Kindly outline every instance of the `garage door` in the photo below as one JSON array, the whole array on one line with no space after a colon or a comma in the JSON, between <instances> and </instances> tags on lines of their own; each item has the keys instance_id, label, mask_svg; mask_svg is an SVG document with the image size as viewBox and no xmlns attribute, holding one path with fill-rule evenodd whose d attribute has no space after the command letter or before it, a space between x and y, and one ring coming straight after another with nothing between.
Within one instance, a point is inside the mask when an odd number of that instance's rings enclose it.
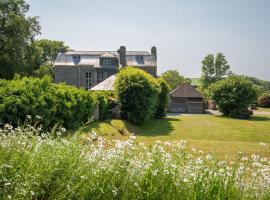
<instances>
[{"instance_id":1,"label":"garage door","mask_svg":"<svg viewBox=\"0 0 270 200\"><path fill-rule=\"evenodd\" d=\"M187 104L185 103L170 103L168 107L168 112L177 113L186 113L187 111Z\"/></svg>"},{"instance_id":2,"label":"garage door","mask_svg":"<svg viewBox=\"0 0 270 200\"><path fill-rule=\"evenodd\" d=\"M203 102L188 102L188 107L187 105L188 109L188 113L203 113L204 111L204 106Z\"/></svg>"}]
</instances>

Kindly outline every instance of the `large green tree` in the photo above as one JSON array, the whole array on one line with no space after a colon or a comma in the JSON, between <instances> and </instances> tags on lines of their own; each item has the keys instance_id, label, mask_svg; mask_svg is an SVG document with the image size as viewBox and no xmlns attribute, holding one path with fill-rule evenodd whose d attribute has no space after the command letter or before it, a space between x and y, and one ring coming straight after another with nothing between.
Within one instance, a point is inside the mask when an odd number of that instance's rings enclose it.
<instances>
[{"instance_id":1,"label":"large green tree","mask_svg":"<svg viewBox=\"0 0 270 200\"><path fill-rule=\"evenodd\" d=\"M202 68L201 66L202 75L200 81L201 81L202 89L207 89L211 84L216 82L231 74L230 67L223 53L218 52L216 55L210 54L205 57L202 62Z\"/></svg>"},{"instance_id":2,"label":"large green tree","mask_svg":"<svg viewBox=\"0 0 270 200\"><path fill-rule=\"evenodd\" d=\"M33 70L36 66L36 58L39 56L35 53L37 49L33 43L35 36L40 33L40 26L38 21L38 17L30 17L26 15L29 10L29 5L23 0L1 0L0 3L0 78L6 78L8 79L13 78L14 73L28 73Z\"/></svg>"},{"instance_id":3,"label":"large green tree","mask_svg":"<svg viewBox=\"0 0 270 200\"><path fill-rule=\"evenodd\" d=\"M161 75L162 78L166 81L168 85L170 90L172 90L179 86L180 85L184 83L188 83L192 82L188 79L185 79L184 76L180 75L180 73L176 70L169 70L167 71L162 74Z\"/></svg>"},{"instance_id":4,"label":"large green tree","mask_svg":"<svg viewBox=\"0 0 270 200\"><path fill-rule=\"evenodd\" d=\"M224 115L239 118L247 118L250 116L249 112L247 108L257 97L257 89L252 82L245 78L240 76L231 76L229 77L224 79L213 84L209 87L209 90L211 98L215 101L219 108L219 109Z\"/></svg>"},{"instance_id":5,"label":"large green tree","mask_svg":"<svg viewBox=\"0 0 270 200\"><path fill-rule=\"evenodd\" d=\"M50 40L46 39L43 39L35 41L35 45L42 50L40 57L42 65L43 64L53 64L59 52L63 52L63 53L69 50L69 47L66 45L65 45L63 41Z\"/></svg>"}]
</instances>

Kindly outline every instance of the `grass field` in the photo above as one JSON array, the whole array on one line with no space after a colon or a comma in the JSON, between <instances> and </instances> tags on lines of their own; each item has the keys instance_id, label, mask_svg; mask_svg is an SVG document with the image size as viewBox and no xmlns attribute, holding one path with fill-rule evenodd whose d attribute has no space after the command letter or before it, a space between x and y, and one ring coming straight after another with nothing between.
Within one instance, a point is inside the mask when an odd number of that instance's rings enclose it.
<instances>
[{"instance_id":1,"label":"grass field","mask_svg":"<svg viewBox=\"0 0 270 200\"><path fill-rule=\"evenodd\" d=\"M264 108L258 107L258 110L256 111L269 112L270 112L270 108Z\"/></svg>"},{"instance_id":2,"label":"grass field","mask_svg":"<svg viewBox=\"0 0 270 200\"><path fill-rule=\"evenodd\" d=\"M194 147L202 151L215 153L219 156L223 157L234 155L238 150L250 154L261 154L269 156L270 152L269 146L270 144L270 115L259 116L254 116L249 120L244 120L232 119L220 116L206 115L186 115L180 116L168 117L164 119L156 120L152 121L152 122L142 126L137 126L121 120L110 120L102 122L93 122L86 131L90 129L95 130L100 135L111 138L118 139L124 139L127 137L120 134L135 133L138 142L142 142L148 145L154 144L156 140L165 141L187 140L188 147ZM264 142L266 146L259 144Z\"/></svg>"}]
</instances>

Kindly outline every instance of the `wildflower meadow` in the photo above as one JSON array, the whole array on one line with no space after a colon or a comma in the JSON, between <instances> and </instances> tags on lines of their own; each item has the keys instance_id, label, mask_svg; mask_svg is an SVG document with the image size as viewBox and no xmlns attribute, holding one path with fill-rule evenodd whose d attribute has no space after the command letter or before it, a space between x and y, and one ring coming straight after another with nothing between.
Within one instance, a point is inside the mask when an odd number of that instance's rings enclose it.
<instances>
[{"instance_id":1,"label":"wildflower meadow","mask_svg":"<svg viewBox=\"0 0 270 200\"><path fill-rule=\"evenodd\" d=\"M235 156L235 160L231 161L217 160L213 154L207 154L194 148L187 152L186 141L164 142L158 141L151 147L136 142L136 136L132 135L127 141L111 140L100 137L93 131L85 135L78 133L72 136L63 137L65 129L61 128L49 133L30 126L14 128L7 123L0 131L0 199L171 199L270 199L270 162L268 158L257 155L246 156L240 152Z\"/></svg>"}]
</instances>

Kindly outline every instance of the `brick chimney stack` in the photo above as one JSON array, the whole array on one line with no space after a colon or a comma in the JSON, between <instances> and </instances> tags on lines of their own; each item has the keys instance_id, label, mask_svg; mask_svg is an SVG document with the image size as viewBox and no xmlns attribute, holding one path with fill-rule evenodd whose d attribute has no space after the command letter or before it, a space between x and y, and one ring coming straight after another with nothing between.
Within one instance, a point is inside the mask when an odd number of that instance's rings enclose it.
<instances>
[{"instance_id":1,"label":"brick chimney stack","mask_svg":"<svg viewBox=\"0 0 270 200\"><path fill-rule=\"evenodd\" d=\"M151 49L151 54L155 56L156 59L157 57L157 51L155 46L154 45Z\"/></svg>"},{"instance_id":2,"label":"brick chimney stack","mask_svg":"<svg viewBox=\"0 0 270 200\"><path fill-rule=\"evenodd\" d=\"M120 49L118 50L119 56L119 61L122 67L125 67L127 63L126 62L126 47L124 46L120 46Z\"/></svg>"}]
</instances>

